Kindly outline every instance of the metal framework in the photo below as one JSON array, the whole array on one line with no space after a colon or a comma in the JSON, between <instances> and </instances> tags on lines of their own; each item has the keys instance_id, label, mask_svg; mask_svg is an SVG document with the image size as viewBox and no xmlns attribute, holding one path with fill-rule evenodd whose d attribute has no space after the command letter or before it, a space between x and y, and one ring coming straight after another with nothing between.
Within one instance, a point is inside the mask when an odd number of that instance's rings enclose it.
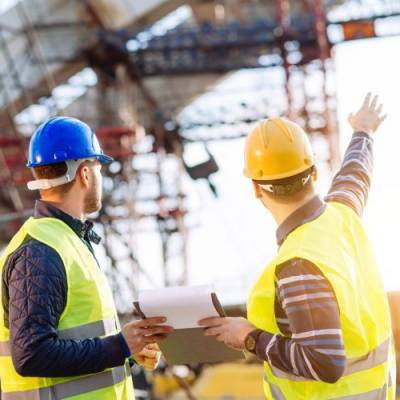
<instances>
[{"instance_id":1,"label":"metal framework","mask_svg":"<svg viewBox=\"0 0 400 400\"><path fill-rule=\"evenodd\" d=\"M188 275L187 254L188 229L185 223L186 208L182 181L185 170L194 179L207 178L218 169L212 157L197 169L187 167L183 161L183 151L188 142L233 139L219 134L194 138L190 133L199 127L215 129L219 126L249 124L267 116L273 107L269 104L265 112L247 117L215 120L206 124L200 120L184 121L176 116L178 110L167 113L147 84L153 77L197 76L209 72L221 74L246 68L280 68L286 76L280 89L287 102L279 111L299 121L314 138L322 138L328 148L326 160L333 167L338 161L338 138L335 122L335 94L331 82L334 73L330 50L333 45L342 41L376 37L375 22L379 20L400 15L400 1L384 2L387 6L375 11L354 13L346 20L338 16L328 19L323 0L301 2L303 8L287 0L276 0L275 13L246 20L214 21L182 24L160 36L149 35L149 28L141 35L106 27L90 2L83 2L89 22L32 19L22 4L18 9L20 29L14 30L0 24L0 59L7 68L0 76L0 224L0 242L6 243L31 210L34 198L24 187L30 175L24 166L25 156L21 150L27 146L27 132L40 121L33 119L26 122L20 113L35 105L44 107L49 115L65 113L86 119L95 128L104 147L117 161L106 171L104 208L98 219L104 228L105 248L111 267L109 271L117 298L121 291L135 294L139 283L143 278L149 284L158 284L141 266L136 253L136 234L144 220L159 234L164 285L185 284ZM57 85L85 66L91 66L96 73L97 84L89 88L83 100L65 107L53 96ZM69 34L81 37L82 44L77 52L64 56L62 49L42 49L41 37L61 30L67 40ZM145 105L151 118L147 123L145 137L135 105L139 101ZM30 85L28 67L34 68L40 85ZM82 112L83 101L94 104L90 113ZM151 195L140 195L142 186L154 188ZM151 161L144 168L136 163L141 157ZM319 87L311 91L308 84L310 80L319 82ZM20 47L19 56L9 48L11 43ZM327 33L334 28L339 33L334 40ZM54 66L63 65L62 74ZM120 312L126 312L121 299ZM142 151L141 142L149 143ZM239 132L235 137L241 137L246 132Z\"/></svg>"}]
</instances>

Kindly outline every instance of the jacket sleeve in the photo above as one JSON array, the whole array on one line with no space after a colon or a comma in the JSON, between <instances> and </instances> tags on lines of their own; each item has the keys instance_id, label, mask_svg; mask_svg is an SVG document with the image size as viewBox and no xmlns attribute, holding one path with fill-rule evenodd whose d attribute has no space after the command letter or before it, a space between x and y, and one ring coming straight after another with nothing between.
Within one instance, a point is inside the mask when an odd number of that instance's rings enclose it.
<instances>
[{"instance_id":1,"label":"jacket sleeve","mask_svg":"<svg viewBox=\"0 0 400 400\"><path fill-rule=\"evenodd\" d=\"M60 317L65 307L67 294L67 284L64 266L59 256L54 250L39 242L33 241L24 245L11 256L7 263L4 276L8 291L8 316L9 322L11 355L15 369L21 376L54 377L80 375L99 372L105 369L123 364L128 355L122 334L115 335L104 338L97 338L81 340L67 340L58 338L57 328Z\"/></svg>"},{"instance_id":2,"label":"jacket sleeve","mask_svg":"<svg viewBox=\"0 0 400 400\"><path fill-rule=\"evenodd\" d=\"M355 132L345 153L343 162L341 167L333 179L331 187L324 201L336 201L351 207L360 217L366 205L368 198L370 188L373 169L373 139L369 134L362 132Z\"/></svg>"},{"instance_id":3,"label":"jacket sleeve","mask_svg":"<svg viewBox=\"0 0 400 400\"><path fill-rule=\"evenodd\" d=\"M261 333L257 340L256 354L261 359L268 362L272 366L284 372L312 380L334 383L343 375L345 363L344 347L338 306L334 292L327 280L315 265L305 259L292 259L278 266L276 273L276 284L278 296L275 306L275 313L280 316L277 321L283 334L273 334L266 332Z\"/></svg>"}]
</instances>

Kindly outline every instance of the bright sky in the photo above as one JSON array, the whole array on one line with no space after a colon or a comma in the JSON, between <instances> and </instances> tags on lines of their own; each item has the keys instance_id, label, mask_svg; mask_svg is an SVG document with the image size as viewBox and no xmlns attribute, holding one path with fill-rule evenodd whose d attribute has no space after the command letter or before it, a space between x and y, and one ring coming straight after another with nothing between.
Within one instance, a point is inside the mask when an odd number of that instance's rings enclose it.
<instances>
[{"instance_id":1,"label":"bright sky","mask_svg":"<svg viewBox=\"0 0 400 400\"><path fill-rule=\"evenodd\" d=\"M0 3L0 13L7 10L8 9L19 1L20 0L2 0Z\"/></svg>"},{"instance_id":2,"label":"bright sky","mask_svg":"<svg viewBox=\"0 0 400 400\"><path fill-rule=\"evenodd\" d=\"M397 250L399 245L400 212L397 207L400 203L400 192L399 167L395 162L399 160L400 138L399 130L400 126L399 95L400 84L399 80L400 62L398 51L400 44L400 38L388 38L349 43L339 46L336 51L337 66L339 117L341 122L342 144L347 143L350 132L345 121L348 111L353 109L360 101L364 93L369 90L379 94L385 106L388 117L376 135L375 144L375 172L372 190L364 220L374 246L379 264L381 268L385 284L388 290L400 289L400 267Z\"/></svg>"}]
</instances>

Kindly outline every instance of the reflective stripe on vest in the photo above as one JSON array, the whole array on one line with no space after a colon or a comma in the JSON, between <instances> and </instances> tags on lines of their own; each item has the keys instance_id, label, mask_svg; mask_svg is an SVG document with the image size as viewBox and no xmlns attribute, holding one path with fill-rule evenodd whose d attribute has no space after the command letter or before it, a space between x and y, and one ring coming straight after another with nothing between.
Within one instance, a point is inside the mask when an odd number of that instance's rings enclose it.
<instances>
[{"instance_id":1,"label":"reflective stripe on vest","mask_svg":"<svg viewBox=\"0 0 400 400\"><path fill-rule=\"evenodd\" d=\"M387 361L391 343L390 339L388 339L373 350L364 356L347 359L345 369L343 375L344 376L361 371L370 369L386 362ZM271 370L274 375L280 378L288 379L292 381L311 381L303 377L288 373L272 365L270 365Z\"/></svg>"},{"instance_id":2,"label":"reflective stripe on vest","mask_svg":"<svg viewBox=\"0 0 400 400\"><path fill-rule=\"evenodd\" d=\"M58 337L61 339L69 339L76 340L89 338L93 338L107 335L112 333L115 328L115 319L112 317L103 321L98 321L86 324L76 327L68 329L63 330L58 332ZM0 356L10 356L10 349L8 341L0 341Z\"/></svg>"},{"instance_id":3,"label":"reflective stripe on vest","mask_svg":"<svg viewBox=\"0 0 400 400\"><path fill-rule=\"evenodd\" d=\"M331 399L334 400L387 400L387 384L383 388L375 390L366 393ZM290 400L285 398L280 389L275 385L269 383L269 388L273 397L273 400Z\"/></svg>"},{"instance_id":4,"label":"reflective stripe on vest","mask_svg":"<svg viewBox=\"0 0 400 400\"><path fill-rule=\"evenodd\" d=\"M129 365L127 362L126 365L114 368L113 369L79 379L62 383L49 387L41 388L36 390L12 392L2 392L1 397L4 400L61 400L66 398L83 394L89 392L115 385L121 382L128 376L130 376L130 370Z\"/></svg>"},{"instance_id":5,"label":"reflective stripe on vest","mask_svg":"<svg viewBox=\"0 0 400 400\"><path fill-rule=\"evenodd\" d=\"M391 341L392 340L388 339L379 345L365 356L353 358L346 360L346 364L345 368L344 375L346 375L364 370L370 369L387 361L388 361L388 356L390 352Z\"/></svg>"},{"instance_id":6,"label":"reflective stripe on vest","mask_svg":"<svg viewBox=\"0 0 400 400\"><path fill-rule=\"evenodd\" d=\"M382 388L365 393L354 395L337 398L331 400L386 400L387 398L388 385L390 389L392 384L391 381L391 377L389 374L389 384L385 384L383 388ZM284 396L279 387L267 381L265 372L264 375L264 380L266 384L268 384L269 388L274 400L288 400Z\"/></svg>"},{"instance_id":7,"label":"reflective stripe on vest","mask_svg":"<svg viewBox=\"0 0 400 400\"><path fill-rule=\"evenodd\" d=\"M115 329L115 319L112 317L108 319L103 321L97 321L72 328L62 330L58 332L58 337L62 339L71 339L76 340L88 338L93 338L107 335L112 333Z\"/></svg>"},{"instance_id":8,"label":"reflective stripe on vest","mask_svg":"<svg viewBox=\"0 0 400 400\"><path fill-rule=\"evenodd\" d=\"M275 385L271 383L269 383L269 387L274 400L286 400L280 389Z\"/></svg>"},{"instance_id":9,"label":"reflective stripe on vest","mask_svg":"<svg viewBox=\"0 0 400 400\"><path fill-rule=\"evenodd\" d=\"M382 388L365 393L354 395L347 396L333 399L334 400L386 400L387 398L387 385L385 384L383 388Z\"/></svg>"}]
</instances>

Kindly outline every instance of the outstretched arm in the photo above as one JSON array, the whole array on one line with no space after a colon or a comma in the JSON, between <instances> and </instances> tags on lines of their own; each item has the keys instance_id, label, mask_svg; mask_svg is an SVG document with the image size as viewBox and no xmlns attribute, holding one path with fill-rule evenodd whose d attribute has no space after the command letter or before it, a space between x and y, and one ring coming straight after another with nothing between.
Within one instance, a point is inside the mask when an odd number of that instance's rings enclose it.
<instances>
[{"instance_id":1,"label":"outstretched arm","mask_svg":"<svg viewBox=\"0 0 400 400\"><path fill-rule=\"evenodd\" d=\"M370 188L373 168L373 135L387 116L382 115L382 105L378 105L378 95L371 100L371 95L368 94L359 110L354 114L350 114L348 120L354 131L353 136L344 156L344 160L340 169L334 178L330 189L324 201L336 201L351 207L360 217L366 205Z\"/></svg>"}]
</instances>

